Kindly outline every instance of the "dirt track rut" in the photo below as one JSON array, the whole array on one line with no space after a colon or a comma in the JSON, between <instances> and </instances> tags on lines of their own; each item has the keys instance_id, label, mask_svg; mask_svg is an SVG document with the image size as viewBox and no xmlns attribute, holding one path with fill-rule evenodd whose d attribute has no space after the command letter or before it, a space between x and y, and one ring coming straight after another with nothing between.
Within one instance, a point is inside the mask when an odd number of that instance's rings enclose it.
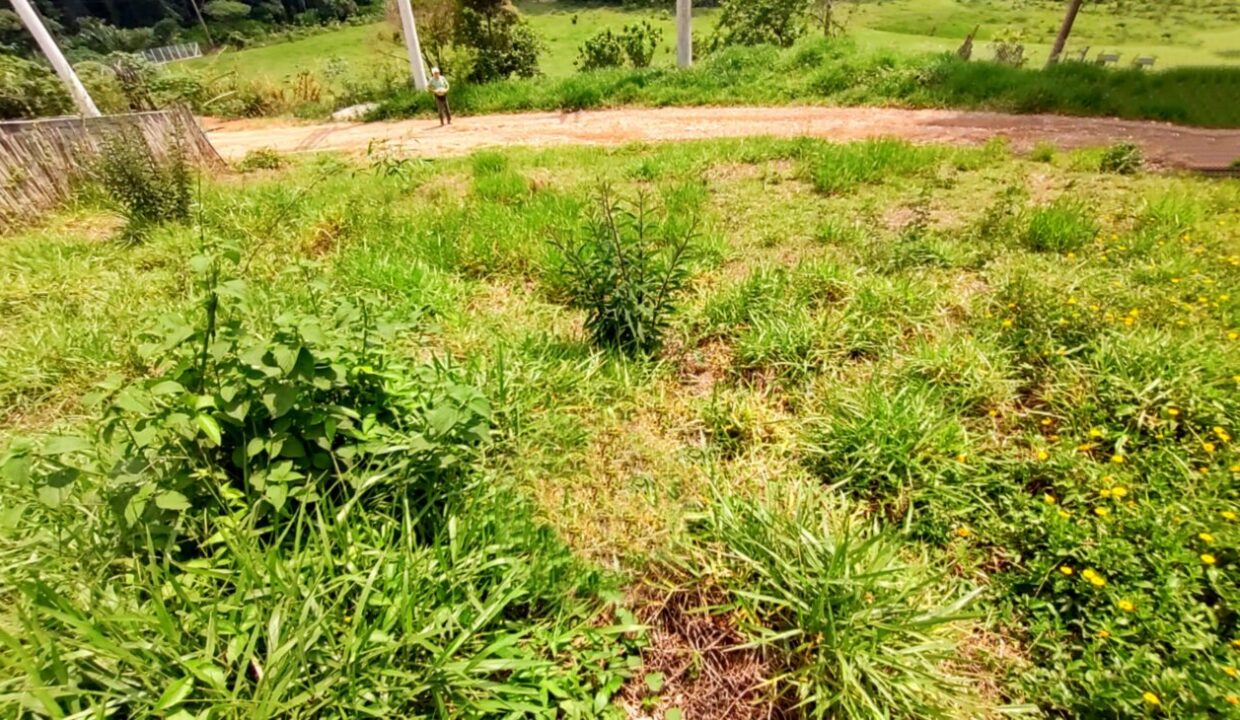
<instances>
[{"instance_id":1,"label":"dirt track rut","mask_svg":"<svg viewBox=\"0 0 1240 720\"><path fill-rule=\"evenodd\" d=\"M385 141L388 146L413 156L447 156L465 154L484 147L523 145L594 144L598 145L764 135L782 137L809 136L845 141L883 136L902 137L917 142L982 143L993 137L1008 137L1019 150L1047 140L1064 149L1132 141L1142 146L1148 159L1158 166L1218 170L1240 159L1240 130L1218 130L1183 127L1169 124L1096 118L883 108L780 107L696 108L627 109L563 113L552 112L459 117L452 126L441 128L436 120L420 119L374 123L299 123L276 119L224 121L205 119L209 135L224 158L235 159L256 148L271 148L281 152L325 151L364 152L372 141Z\"/></svg>"}]
</instances>

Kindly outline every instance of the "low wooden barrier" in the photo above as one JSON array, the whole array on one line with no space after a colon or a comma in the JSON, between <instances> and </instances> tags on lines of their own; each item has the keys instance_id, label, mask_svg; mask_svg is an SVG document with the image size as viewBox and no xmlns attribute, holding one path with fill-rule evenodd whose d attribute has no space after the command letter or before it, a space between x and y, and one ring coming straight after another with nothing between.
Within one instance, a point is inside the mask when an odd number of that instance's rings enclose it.
<instances>
[{"instance_id":1,"label":"low wooden barrier","mask_svg":"<svg viewBox=\"0 0 1240 720\"><path fill-rule=\"evenodd\" d=\"M64 118L0 123L0 233L30 220L68 200L109 137L117 133L140 133L155 157L162 158L179 144L191 164L210 169L222 169L225 165L188 108L165 110L91 118Z\"/></svg>"}]
</instances>

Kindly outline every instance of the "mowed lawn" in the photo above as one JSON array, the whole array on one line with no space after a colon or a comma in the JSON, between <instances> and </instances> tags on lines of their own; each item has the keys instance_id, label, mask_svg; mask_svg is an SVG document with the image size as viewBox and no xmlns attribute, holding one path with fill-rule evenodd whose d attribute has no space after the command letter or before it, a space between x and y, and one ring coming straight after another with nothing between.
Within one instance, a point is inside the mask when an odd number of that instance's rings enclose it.
<instances>
[{"instance_id":1,"label":"mowed lawn","mask_svg":"<svg viewBox=\"0 0 1240 720\"><path fill-rule=\"evenodd\" d=\"M846 30L863 48L926 52L954 51L967 33L979 27L974 58L989 58L991 38L1010 30L1022 31L1028 57L1035 66L1045 61L1061 16L1061 3L1048 1L1014 8L996 1L965 3L958 0L899 0L846 7L840 16ZM1068 51L1090 47L1090 58L1102 51L1120 53L1122 65L1139 56L1155 56L1158 66L1240 64L1240 10L1221 0L1182 0L1164 11L1142 10L1140 15L1122 16L1105 7L1086 7L1079 17ZM229 49L214 57L191 61L182 66L217 74L236 72L242 77L281 81L308 70L321 80L337 86L354 78L372 78L375 72L396 73L404 72L403 48L390 25L380 22L331 31L298 40L238 51ZM579 47L596 32L647 20L663 31L663 46L654 58L657 65L674 64L674 16L670 11L589 6L556 0L524 0L518 4L546 44L540 67L552 79L572 75ZM719 16L716 9L695 10L696 36L708 39Z\"/></svg>"}]
</instances>

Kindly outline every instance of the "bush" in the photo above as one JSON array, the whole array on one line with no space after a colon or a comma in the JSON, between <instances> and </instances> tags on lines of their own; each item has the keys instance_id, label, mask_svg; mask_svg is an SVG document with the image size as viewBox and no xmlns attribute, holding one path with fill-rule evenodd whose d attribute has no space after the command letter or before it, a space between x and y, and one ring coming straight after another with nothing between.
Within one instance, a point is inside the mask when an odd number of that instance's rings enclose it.
<instances>
[{"instance_id":1,"label":"bush","mask_svg":"<svg viewBox=\"0 0 1240 720\"><path fill-rule=\"evenodd\" d=\"M235 166L238 171L245 173L261 170L278 170L286 164L282 155L272 148L259 148L249 151Z\"/></svg>"},{"instance_id":2,"label":"bush","mask_svg":"<svg viewBox=\"0 0 1240 720\"><path fill-rule=\"evenodd\" d=\"M1028 224L1022 238L1024 246L1036 252L1056 252L1060 253L1080 250L1097 236L1100 229L1083 203L1061 198L1053 204L1036 209L1031 213Z\"/></svg>"},{"instance_id":3,"label":"bush","mask_svg":"<svg viewBox=\"0 0 1240 720\"><path fill-rule=\"evenodd\" d=\"M1030 153L1030 159L1036 162L1045 163L1052 163L1057 153L1057 148L1053 143L1041 141L1034 146Z\"/></svg>"},{"instance_id":4,"label":"bush","mask_svg":"<svg viewBox=\"0 0 1240 720\"><path fill-rule=\"evenodd\" d=\"M606 68L620 67L625 61L625 49L619 37L608 28L587 39L579 50L576 66L579 71L588 71Z\"/></svg>"},{"instance_id":5,"label":"bush","mask_svg":"<svg viewBox=\"0 0 1240 720\"><path fill-rule=\"evenodd\" d=\"M644 68L650 65L656 50L662 38L662 31L652 25L649 21L643 20L642 22L624 26L620 36L620 42L631 65L636 68Z\"/></svg>"},{"instance_id":6,"label":"bush","mask_svg":"<svg viewBox=\"0 0 1240 720\"><path fill-rule=\"evenodd\" d=\"M758 45L767 44L785 47L793 45L806 31L810 0L720 0L720 18L712 44L715 48L732 45Z\"/></svg>"},{"instance_id":7,"label":"bush","mask_svg":"<svg viewBox=\"0 0 1240 720\"><path fill-rule=\"evenodd\" d=\"M571 305L587 312L585 327L595 344L631 352L648 352L658 347L676 297L688 281L688 262L695 238L696 220L681 222L666 215L658 216L644 192L633 203L618 199L606 185L600 190L594 212L582 229L581 238L553 242L560 253L558 266L553 268L553 284L562 289Z\"/></svg>"},{"instance_id":8,"label":"bush","mask_svg":"<svg viewBox=\"0 0 1240 720\"><path fill-rule=\"evenodd\" d=\"M1138 172L1141 168L1144 160L1141 148L1137 144L1124 142L1112 145L1105 149L1099 161L1099 171L1120 174L1132 174Z\"/></svg>"},{"instance_id":9,"label":"bush","mask_svg":"<svg viewBox=\"0 0 1240 720\"><path fill-rule=\"evenodd\" d=\"M126 220L124 236L132 241L141 239L152 225L167 221L183 221L189 218L191 197L189 164L180 140L175 142L164 157L157 157L140 132L135 129L114 133L103 141L101 154L94 163L91 174Z\"/></svg>"},{"instance_id":10,"label":"bush","mask_svg":"<svg viewBox=\"0 0 1240 720\"><path fill-rule=\"evenodd\" d=\"M537 35L511 4L494 0L466 0L457 31L460 42L476 51L468 81L481 83L513 77L532 77L538 74L538 56L544 46Z\"/></svg>"},{"instance_id":11,"label":"bush","mask_svg":"<svg viewBox=\"0 0 1240 720\"><path fill-rule=\"evenodd\" d=\"M127 543L141 545L152 536L168 542L179 528L195 542L206 541L221 516L245 517L266 522L290 517L298 507L329 496L341 501L362 488L349 486L352 471L385 468L366 482L383 484L387 502L410 501L419 512L436 513L428 498L449 495L470 448L486 438L489 412L485 398L441 366L410 368L392 360L381 347L391 330L381 330L367 310L341 302L320 314L286 314L274 319L271 331L260 333L241 319L250 309L241 281L219 281L222 258L199 255L191 263L210 287L203 298L204 316L198 321L170 315L144 337L140 352L143 365L159 369L156 376L125 383L118 377L103 383L90 402L104 407L94 437L57 437L43 446L32 467L35 477L60 489L70 484L99 493L115 512L116 524ZM225 299L235 299L237 307L224 307Z\"/></svg>"},{"instance_id":12,"label":"bush","mask_svg":"<svg viewBox=\"0 0 1240 720\"><path fill-rule=\"evenodd\" d=\"M49 68L11 55L0 54L0 119L28 118L67 113L72 110L72 102L60 81Z\"/></svg>"}]
</instances>

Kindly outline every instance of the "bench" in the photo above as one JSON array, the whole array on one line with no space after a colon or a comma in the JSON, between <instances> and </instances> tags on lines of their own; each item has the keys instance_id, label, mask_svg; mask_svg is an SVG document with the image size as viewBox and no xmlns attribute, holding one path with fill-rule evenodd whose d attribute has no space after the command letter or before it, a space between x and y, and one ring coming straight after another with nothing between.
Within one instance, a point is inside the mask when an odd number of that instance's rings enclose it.
<instances>
[{"instance_id":1,"label":"bench","mask_svg":"<svg viewBox=\"0 0 1240 720\"><path fill-rule=\"evenodd\" d=\"M1136 57L1133 61L1133 66L1142 69L1154 67L1157 57L1149 56L1147 57Z\"/></svg>"},{"instance_id":2,"label":"bench","mask_svg":"<svg viewBox=\"0 0 1240 720\"><path fill-rule=\"evenodd\" d=\"M1071 60L1075 62L1085 63L1091 46L1086 46L1072 55Z\"/></svg>"},{"instance_id":3,"label":"bench","mask_svg":"<svg viewBox=\"0 0 1240 720\"><path fill-rule=\"evenodd\" d=\"M1119 53L1100 53L1096 60L1096 64L1102 66L1118 63L1121 57Z\"/></svg>"}]
</instances>

